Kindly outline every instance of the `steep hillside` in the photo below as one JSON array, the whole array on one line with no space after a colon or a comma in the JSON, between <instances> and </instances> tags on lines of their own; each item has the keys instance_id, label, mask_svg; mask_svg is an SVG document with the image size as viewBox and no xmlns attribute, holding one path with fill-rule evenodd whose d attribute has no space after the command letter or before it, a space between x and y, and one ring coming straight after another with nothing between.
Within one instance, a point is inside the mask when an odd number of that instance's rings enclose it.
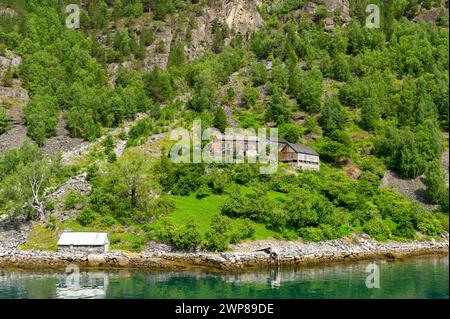
<instances>
[{"instance_id":1,"label":"steep hillside","mask_svg":"<svg viewBox=\"0 0 450 319\"><path fill-rule=\"evenodd\" d=\"M0 1L0 31L0 168L0 213L16 220L28 219L36 222L35 228L49 237L56 236L56 230L104 230L113 234L113 248L141 250L148 240L164 241L178 248L224 250L229 244L248 239L278 237L316 241L338 238L362 231L379 240L439 237L448 230L448 137L448 10L448 1L372 1L380 7L380 28L366 27L368 0L285 1L271 0L181 1L177 0L105 1L81 2L80 30L66 28L65 1ZM275 175L260 175L257 164L174 164L167 155L175 142L170 140L169 133L176 128L190 129L195 119L201 119L203 127L278 128L280 137L290 142L307 145L319 153L322 165L319 172L305 172L281 162ZM39 247L39 243L29 243L28 247Z\"/></svg>"}]
</instances>

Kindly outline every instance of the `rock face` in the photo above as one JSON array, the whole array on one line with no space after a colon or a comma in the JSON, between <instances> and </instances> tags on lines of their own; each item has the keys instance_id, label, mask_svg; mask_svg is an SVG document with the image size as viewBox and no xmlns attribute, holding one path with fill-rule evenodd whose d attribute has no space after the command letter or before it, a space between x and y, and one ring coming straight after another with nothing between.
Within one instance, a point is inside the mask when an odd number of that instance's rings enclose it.
<instances>
[{"instance_id":1,"label":"rock face","mask_svg":"<svg viewBox=\"0 0 450 319\"><path fill-rule=\"evenodd\" d=\"M261 0L214 0L211 5L205 8L203 13L197 19L197 28L192 31L192 41L191 45L187 50L187 55L190 59L198 57L208 49L212 42L212 37L211 30L213 21L217 21L225 23L230 31L230 37L224 41L228 44L234 35L240 34L245 39L249 37L251 32L255 31L262 27L264 22L257 9L262 2Z\"/></svg>"},{"instance_id":2,"label":"rock face","mask_svg":"<svg viewBox=\"0 0 450 319\"><path fill-rule=\"evenodd\" d=\"M56 203L54 212L52 212L52 215L61 221L65 221L75 216L78 212L79 207L72 210L66 210L64 206L63 200L66 195L71 191L75 191L85 196L89 196L93 187L90 184L86 179L86 173L72 177L64 184L56 188L50 188L45 190L44 192L47 201L51 201ZM41 218L46 218L45 214Z\"/></svg>"},{"instance_id":3,"label":"rock face","mask_svg":"<svg viewBox=\"0 0 450 319\"><path fill-rule=\"evenodd\" d=\"M64 184L52 192L51 188L45 191L48 193L47 198L53 201L57 201L63 197L71 190L76 191L86 196L90 195L91 191L91 186L86 180L86 173L78 175L71 178Z\"/></svg>"},{"instance_id":4,"label":"rock face","mask_svg":"<svg viewBox=\"0 0 450 319\"><path fill-rule=\"evenodd\" d=\"M0 16L4 16L15 17L17 15L16 11L10 8L4 7L0 7Z\"/></svg>"},{"instance_id":5,"label":"rock face","mask_svg":"<svg viewBox=\"0 0 450 319\"><path fill-rule=\"evenodd\" d=\"M16 88L0 87L0 96L3 96L16 99L25 100L25 101L29 99L28 94L26 90L20 88Z\"/></svg>"},{"instance_id":6,"label":"rock face","mask_svg":"<svg viewBox=\"0 0 450 319\"><path fill-rule=\"evenodd\" d=\"M155 67L162 69L166 69L168 65L169 55L170 54L172 41L174 36L170 27L166 27L168 28L164 28L157 33L156 36L157 41L156 41L151 45L146 48L146 52L150 56L144 60L144 67L147 69L151 69ZM159 47L160 52L156 54L152 54L157 51L157 47Z\"/></svg>"},{"instance_id":7,"label":"rock face","mask_svg":"<svg viewBox=\"0 0 450 319\"><path fill-rule=\"evenodd\" d=\"M6 50L5 56L0 56L0 74L2 77L4 73L8 68L13 67L17 67L20 65L21 61L22 60L20 56L8 50Z\"/></svg>"},{"instance_id":8,"label":"rock face","mask_svg":"<svg viewBox=\"0 0 450 319\"><path fill-rule=\"evenodd\" d=\"M349 0L324 0L324 4L328 12L335 13L341 12L340 13L340 17L342 22L345 24L349 23L351 21L350 12L350 5Z\"/></svg>"},{"instance_id":9,"label":"rock face","mask_svg":"<svg viewBox=\"0 0 450 319\"><path fill-rule=\"evenodd\" d=\"M430 22L436 24L441 14L441 8L432 8L424 13L420 14L413 19L413 21L417 22L420 21ZM444 8L445 15L448 16L448 8Z\"/></svg>"}]
</instances>

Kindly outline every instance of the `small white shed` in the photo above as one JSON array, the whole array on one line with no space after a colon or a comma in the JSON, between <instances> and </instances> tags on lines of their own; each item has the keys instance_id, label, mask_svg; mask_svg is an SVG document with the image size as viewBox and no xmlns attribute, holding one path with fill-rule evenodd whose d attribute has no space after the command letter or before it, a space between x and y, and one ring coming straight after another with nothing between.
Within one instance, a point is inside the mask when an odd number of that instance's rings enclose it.
<instances>
[{"instance_id":1,"label":"small white shed","mask_svg":"<svg viewBox=\"0 0 450 319\"><path fill-rule=\"evenodd\" d=\"M109 239L107 233L85 232L65 232L61 234L61 235L57 244L58 248L58 252L86 253L106 253L109 248Z\"/></svg>"}]
</instances>

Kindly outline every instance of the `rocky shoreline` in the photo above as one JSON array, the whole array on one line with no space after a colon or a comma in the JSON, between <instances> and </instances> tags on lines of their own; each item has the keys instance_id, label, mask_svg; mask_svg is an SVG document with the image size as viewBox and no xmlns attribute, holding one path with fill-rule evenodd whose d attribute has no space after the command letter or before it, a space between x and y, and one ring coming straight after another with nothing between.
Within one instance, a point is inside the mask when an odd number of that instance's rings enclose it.
<instances>
[{"instance_id":1,"label":"rocky shoreline","mask_svg":"<svg viewBox=\"0 0 450 319\"><path fill-rule=\"evenodd\" d=\"M230 251L222 253L214 253L201 251L193 252L187 252L173 251L169 246L156 243L150 243L147 249L139 253L119 251L114 251L103 254L92 254L88 255L35 251L27 251L9 247L0 247L0 267L41 268L62 268L70 264L75 264L81 267L112 268L165 269L177 269L200 268L223 270L242 269L254 267L263 267L280 265L333 263L377 259L400 259L408 257L423 255L442 255L448 254L449 238L447 233L442 240L403 242L390 241L385 243L379 243L363 233L346 238L316 243L304 243L300 241L265 240L260 241L246 242L230 247ZM276 258L261 250L269 247L276 254Z\"/></svg>"}]
</instances>

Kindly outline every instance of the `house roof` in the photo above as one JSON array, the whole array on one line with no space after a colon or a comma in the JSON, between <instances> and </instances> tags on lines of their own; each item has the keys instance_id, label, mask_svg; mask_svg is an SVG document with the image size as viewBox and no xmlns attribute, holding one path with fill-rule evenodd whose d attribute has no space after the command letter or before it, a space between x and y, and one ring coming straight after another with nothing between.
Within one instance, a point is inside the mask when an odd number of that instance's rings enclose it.
<instances>
[{"instance_id":1,"label":"house roof","mask_svg":"<svg viewBox=\"0 0 450 319\"><path fill-rule=\"evenodd\" d=\"M68 246L72 245L77 246L99 246L109 242L107 233L83 232L64 232L60 237L57 246Z\"/></svg>"},{"instance_id":2,"label":"house roof","mask_svg":"<svg viewBox=\"0 0 450 319\"><path fill-rule=\"evenodd\" d=\"M275 142L281 144L289 144L289 142L281 138L279 138L271 137L267 139L271 142Z\"/></svg>"},{"instance_id":3,"label":"house roof","mask_svg":"<svg viewBox=\"0 0 450 319\"><path fill-rule=\"evenodd\" d=\"M314 150L306 146L292 143L287 143L287 145L293 149L296 153L300 153L305 154L319 156L319 154Z\"/></svg>"}]
</instances>

